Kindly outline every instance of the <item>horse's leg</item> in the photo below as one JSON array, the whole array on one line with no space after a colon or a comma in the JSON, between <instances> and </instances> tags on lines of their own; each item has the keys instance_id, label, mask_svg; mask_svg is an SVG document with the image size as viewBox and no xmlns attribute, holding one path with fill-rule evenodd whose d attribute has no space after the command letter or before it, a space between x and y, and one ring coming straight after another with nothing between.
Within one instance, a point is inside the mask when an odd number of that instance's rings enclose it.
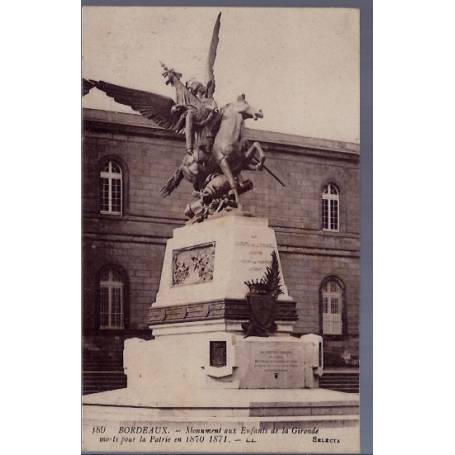
<instances>
[{"instance_id":1,"label":"horse's leg","mask_svg":"<svg viewBox=\"0 0 455 455\"><path fill-rule=\"evenodd\" d=\"M227 178L231 188L233 190L237 207L237 208L241 209L241 208L238 191L237 186L237 184L233 175L230 167L227 161L226 155L219 161L219 165L223 173L226 177Z\"/></svg>"}]
</instances>

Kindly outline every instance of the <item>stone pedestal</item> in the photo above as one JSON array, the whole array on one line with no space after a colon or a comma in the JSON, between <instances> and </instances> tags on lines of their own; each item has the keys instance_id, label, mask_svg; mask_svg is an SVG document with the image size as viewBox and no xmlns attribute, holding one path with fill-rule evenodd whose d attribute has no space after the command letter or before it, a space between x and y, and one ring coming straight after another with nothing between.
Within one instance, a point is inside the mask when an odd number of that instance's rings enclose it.
<instances>
[{"instance_id":1,"label":"stone pedestal","mask_svg":"<svg viewBox=\"0 0 455 455\"><path fill-rule=\"evenodd\" d=\"M175 229L173 237L167 243L159 291L150 311L150 324L154 340L129 339L124 344L124 367L127 378L127 389L84 396L84 444L87 450L124 450L133 449L214 451L253 450L281 452L284 448L291 451L319 451L323 449L310 434L311 427L317 432L324 428L342 441L332 452L358 452L358 399L356 395L317 389L322 371L323 348L321 336L310 334L297 338L291 335L297 316L294 301L289 295L282 273L274 231L269 227L266 219L233 213L198 224ZM277 256L282 294L276 299L246 300L249 289L245 282L263 278L267 267L271 265L273 251ZM245 336L245 328L252 320L252 311L260 321L261 304L272 305L272 322L264 333L271 336ZM127 436L123 428L155 429L165 426L171 432L172 438L156 436L145 439ZM217 437L200 440L191 433L193 426L221 432ZM260 444L252 447L248 434L261 434ZM287 437L285 447L275 435L290 433L294 442ZM103 439L93 432L101 427L111 435ZM225 444L214 449L212 442ZM302 443L305 433L309 437Z\"/></svg>"},{"instance_id":2,"label":"stone pedestal","mask_svg":"<svg viewBox=\"0 0 455 455\"><path fill-rule=\"evenodd\" d=\"M244 301L248 288L243 282L262 277L267 265L270 265L272 251L277 251L275 232L268 226L267 219L233 213L197 224L175 229L173 237L167 243L159 290L155 302L152 307L152 315L156 314L160 308L185 304L236 301ZM282 280L283 293L279 298L279 302L292 301L288 294L287 288Z\"/></svg>"},{"instance_id":3,"label":"stone pedestal","mask_svg":"<svg viewBox=\"0 0 455 455\"><path fill-rule=\"evenodd\" d=\"M269 227L266 219L234 213L200 223L175 229L173 237L167 243L159 290L156 301L150 309L150 320L155 340L128 340L125 345L125 372L128 378L128 386L151 388L177 386L183 381L191 388L252 388L317 388L319 377L322 373L322 338L316 335L308 335L299 339L291 336L293 325L297 318L295 303L289 295L284 280L274 231ZM245 337L242 327L250 319L250 308L246 300L249 289L245 282L263 278L266 270L271 264L273 251L277 255L282 293L274 304L276 330L271 337ZM156 365L160 365L159 375L156 374Z\"/></svg>"},{"instance_id":4,"label":"stone pedestal","mask_svg":"<svg viewBox=\"0 0 455 455\"><path fill-rule=\"evenodd\" d=\"M158 394L166 394L173 389L181 389L181 385L185 383L185 389L189 394L192 390L223 389L287 389L316 388L319 383L319 377L322 373L322 344L321 337L314 335L307 335L300 338L279 336L266 338L254 337L245 338L239 335L225 331L219 331L196 333L183 333L184 327L180 327L180 333L159 337L153 340L130 339L125 342L124 361L125 373L128 379L128 388L153 391Z\"/></svg>"},{"instance_id":5,"label":"stone pedestal","mask_svg":"<svg viewBox=\"0 0 455 455\"><path fill-rule=\"evenodd\" d=\"M278 252L274 230L269 227L266 219L233 213L195 225L175 229L173 237L167 243L159 290L156 301L150 308L150 323L154 336L185 334L217 331L242 334L241 323L249 320L249 311L245 297L249 290L245 281L261 278L271 262L271 252ZM282 293L278 298L275 307L276 320L278 324L277 335L289 334L297 317L295 303L288 293L279 263Z\"/></svg>"}]
</instances>

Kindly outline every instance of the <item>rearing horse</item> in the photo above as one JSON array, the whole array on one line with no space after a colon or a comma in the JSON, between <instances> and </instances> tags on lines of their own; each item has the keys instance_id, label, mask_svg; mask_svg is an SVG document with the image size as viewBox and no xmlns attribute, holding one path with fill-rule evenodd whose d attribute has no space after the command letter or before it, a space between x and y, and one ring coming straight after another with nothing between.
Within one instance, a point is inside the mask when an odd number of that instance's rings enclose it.
<instances>
[{"instance_id":1,"label":"rearing horse","mask_svg":"<svg viewBox=\"0 0 455 455\"><path fill-rule=\"evenodd\" d=\"M244 150L245 146L245 142L242 137L244 122L245 119L252 118L256 120L263 117L263 111L254 109L246 100L243 94L238 97L236 102L228 104L221 109L221 121L213 144L212 155L221 170L227 179L231 188L234 193L237 206L239 206L239 201L238 186L235 178L243 169L256 170L260 170L265 160L265 156L258 142L256 142L246 151ZM256 150L259 155L256 163L252 163L254 156Z\"/></svg>"},{"instance_id":2,"label":"rearing horse","mask_svg":"<svg viewBox=\"0 0 455 455\"><path fill-rule=\"evenodd\" d=\"M265 160L265 155L259 143L255 141L250 147L248 141L243 138L243 132L244 120L250 118L256 120L263 117L262 111L254 109L245 99L245 95L240 95L236 102L230 103L223 107L220 112L220 119L217 123L215 137L211 151L207 153L201 150L195 150L192 155L186 154L176 172L161 189L161 194L165 196L170 195L184 177L192 183L195 190L201 193L201 197L205 204L209 199L218 198L232 190L237 207L239 207L239 191L241 184L238 177L242 170L261 170Z\"/></svg>"}]
</instances>

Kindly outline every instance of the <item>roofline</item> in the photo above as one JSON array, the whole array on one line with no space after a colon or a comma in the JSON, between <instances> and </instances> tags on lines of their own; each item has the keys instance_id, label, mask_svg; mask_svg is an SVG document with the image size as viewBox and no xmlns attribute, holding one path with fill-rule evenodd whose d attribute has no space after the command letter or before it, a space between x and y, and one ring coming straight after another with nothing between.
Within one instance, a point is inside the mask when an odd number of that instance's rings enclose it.
<instances>
[{"instance_id":1,"label":"roofline","mask_svg":"<svg viewBox=\"0 0 455 455\"><path fill-rule=\"evenodd\" d=\"M302 136L291 134L270 131L245 128L245 132L248 139L266 143L295 147L346 153L351 155L359 155L360 151L360 145L356 143L341 141ZM177 139L181 137L156 125L150 120L138 114L125 113L119 112L88 108L84 107L82 113L84 122L93 122L107 124L119 124L131 127L139 127L141 130L145 128L152 131L167 133Z\"/></svg>"}]
</instances>

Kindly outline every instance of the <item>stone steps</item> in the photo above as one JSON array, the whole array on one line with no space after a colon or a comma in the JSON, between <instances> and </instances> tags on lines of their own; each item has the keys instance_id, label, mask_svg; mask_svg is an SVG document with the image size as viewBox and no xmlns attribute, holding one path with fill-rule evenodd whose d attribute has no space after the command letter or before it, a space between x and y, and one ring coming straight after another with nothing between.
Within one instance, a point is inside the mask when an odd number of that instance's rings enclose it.
<instances>
[{"instance_id":1,"label":"stone steps","mask_svg":"<svg viewBox=\"0 0 455 455\"><path fill-rule=\"evenodd\" d=\"M127 380L122 371L84 371L82 376L83 394L87 394L111 390L122 388L126 387Z\"/></svg>"},{"instance_id":2,"label":"stone steps","mask_svg":"<svg viewBox=\"0 0 455 455\"><path fill-rule=\"evenodd\" d=\"M359 375L357 372L349 373L339 373L335 371L331 371L330 373L324 373L320 380L320 387L322 388L344 392L353 393L359 393Z\"/></svg>"},{"instance_id":3,"label":"stone steps","mask_svg":"<svg viewBox=\"0 0 455 455\"><path fill-rule=\"evenodd\" d=\"M112 361L112 362L107 361L99 362L91 361L89 362L83 362L82 367L83 365L83 371L110 371L123 372L123 362Z\"/></svg>"},{"instance_id":4,"label":"stone steps","mask_svg":"<svg viewBox=\"0 0 455 455\"><path fill-rule=\"evenodd\" d=\"M342 377L337 375L333 375L333 377L327 377L323 376L324 380L324 382L330 384L335 383L346 384L353 383L357 383L359 382L358 377Z\"/></svg>"},{"instance_id":5,"label":"stone steps","mask_svg":"<svg viewBox=\"0 0 455 455\"><path fill-rule=\"evenodd\" d=\"M82 387L84 395L99 392L118 389L126 387L126 377L123 372L123 352L89 351L84 351L83 355L82 370L83 368L82 379Z\"/></svg>"},{"instance_id":6,"label":"stone steps","mask_svg":"<svg viewBox=\"0 0 455 455\"><path fill-rule=\"evenodd\" d=\"M85 371L83 374L83 393L86 394L122 388L126 387L126 377L122 371L115 371L110 370L106 371ZM333 373L329 375L323 375L320 381L320 387L322 388L344 392L353 393L359 393L359 380L358 375L353 375L349 377L345 377Z\"/></svg>"}]
</instances>

